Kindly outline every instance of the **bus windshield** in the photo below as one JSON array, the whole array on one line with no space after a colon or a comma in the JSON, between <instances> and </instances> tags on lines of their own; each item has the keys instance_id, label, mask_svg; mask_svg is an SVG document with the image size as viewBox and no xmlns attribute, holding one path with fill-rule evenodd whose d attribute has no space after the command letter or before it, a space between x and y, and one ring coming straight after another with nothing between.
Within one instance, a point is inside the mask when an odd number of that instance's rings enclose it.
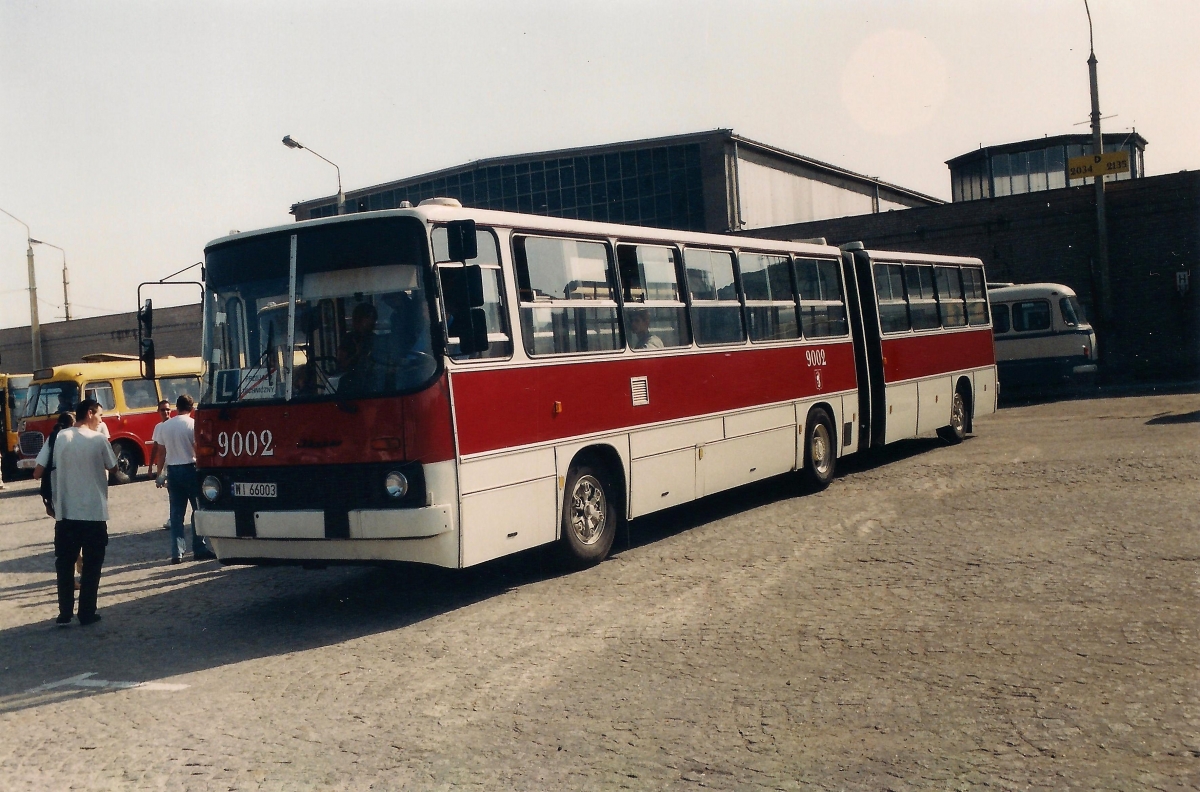
<instances>
[{"instance_id":1,"label":"bus windshield","mask_svg":"<svg viewBox=\"0 0 1200 792\"><path fill-rule=\"evenodd\" d=\"M34 384L29 387L23 416L28 417L54 415L69 412L73 412L79 400L79 389L78 384L72 381L54 381Z\"/></svg>"},{"instance_id":2,"label":"bus windshield","mask_svg":"<svg viewBox=\"0 0 1200 792\"><path fill-rule=\"evenodd\" d=\"M381 218L324 225L233 241L209 250L207 260L209 291L205 305L204 403L228 403L260 400L365 397L411 391L427 385L440 368L432 348L430 295L427 289L428 244L423 225L414 218Z\"/></svg>"},{"instance_id":3,"label":"bus windshield","mask_svg":"<svg viewBox=\"0 0 1200 792\"><path fill-rule=\"evenodd\" d=\"M19 417L24 415L28 393L28 387L32 377L28 375L23 376L10 376L8 380L9 395L12 402L12 415Z\"/></svg>"}]
</instances>

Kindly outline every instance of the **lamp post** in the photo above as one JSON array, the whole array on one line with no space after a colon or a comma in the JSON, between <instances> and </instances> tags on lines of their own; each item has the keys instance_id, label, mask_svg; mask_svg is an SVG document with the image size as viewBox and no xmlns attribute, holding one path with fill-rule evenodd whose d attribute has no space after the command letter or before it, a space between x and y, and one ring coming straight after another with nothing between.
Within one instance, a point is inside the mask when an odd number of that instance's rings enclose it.
<instances>
[{"instance_id":1,"label":"lamp post","mask_svg":"<svg viewBox=\"0 0 1200 792\"><path fill-rule=\"evenodd\" d=\"M27 264L30 299L30 311L32 358L32 368L36 370L42 367L40 324L39 324L34 261L33 244L28 225L7 211L0 209L1 212L25 227L27 240Z\"/></svg>"},{"instance_id":2,"label":"lamp post","mask_svg":"<svg viewBox=\"0 0 1200 792\"><path fill-rule=\"evenodd\" d=\"M338 185L337 200L337 214L341 215L345 214L345 199L340 176L340 168L334 163L313 150L304 146L287 134L282 140L282 143L289 148L306 150L333 166L337 172Z\"/></svg>"},{"instance_id":3,"label":"lamp post","mask_svg":"<svg viewBox=\"0 0 1200 792\"><path fill-rule=\"evenodd\" d=\"M65 320L69 322L72 318L70 309L68 287L69 281L67 264L65 254L65 250L58 246L41 240L30 238L30 243L48 246L59 250L63 256L63 261L62 274Z\"/></svg>"},{"instance_id":4,"label":"lamp post","mask_svg":"<svg viewBox=\"0 0 1200 792\"><path fill-rule=\"evenodd\" d=\"M1112 301L1110 280L1104 185L1103 175L1094 176L1097 218L1097 270L1100 294L1100 312L1103 324L1111 330L1112 314ZM1092 30L1092 21L1087 0L1084 0L1089 26L1089 71L1091 106L1091 125L1093 136L1093 155L1098 158L1103 155L1103 146L1098 93L1097 60L1094 53L1094 44Z\"/></svg>"}]
</instances>

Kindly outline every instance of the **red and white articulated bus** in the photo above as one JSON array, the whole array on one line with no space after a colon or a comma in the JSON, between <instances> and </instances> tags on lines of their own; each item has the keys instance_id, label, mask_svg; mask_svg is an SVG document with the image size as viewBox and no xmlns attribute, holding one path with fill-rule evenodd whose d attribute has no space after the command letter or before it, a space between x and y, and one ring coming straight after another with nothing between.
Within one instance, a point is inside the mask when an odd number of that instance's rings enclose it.
<instances>
[{"instance_id":1,"label":"red and white articulated bus","mask_svg":"<svg viewBox=\"0 0 1200 792\"><path fill-rule=\"evenodd\" d=\"M975 416L994 411L997 381L983 267L976 259L871 251L468 209L436 198L417 207L329 218L221 238L206 247L203 394L196 418L201 504L196 523L224 563L328 564L410 561L460 568L552 542L576 565L598 562L608 554L619 522L767 477L800 470L817 488L829 483L840 456L933 431L961 441Z\"/></svg>"}]
</instances>

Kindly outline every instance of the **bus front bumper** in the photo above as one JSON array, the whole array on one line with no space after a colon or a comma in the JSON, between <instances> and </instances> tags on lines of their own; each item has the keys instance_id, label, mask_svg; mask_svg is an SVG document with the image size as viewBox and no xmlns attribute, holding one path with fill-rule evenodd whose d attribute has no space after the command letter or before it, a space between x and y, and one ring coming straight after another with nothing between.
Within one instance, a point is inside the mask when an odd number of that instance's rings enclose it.
<instances>
[{"instance_id":1,"label":"bus front bumper","mask_svg":"<svg viewBox=\"0 0 1200 792\"><path fill-rule=\"evenodd\" d=\"M277 511L258 511L254 513L254 536L238 536L234 511L200 510L195 513L196 531L199 535L214 538L250 538L276 540L327 540L325 513L318 510ZM400 539L417 539L433 537L453 531L453 516L450 506L435 505L420 508L377 510L349 510L349 540Z\"/></svg>"},{"instance_id":2,"label":"bus front bumper","mask_svg":"<svg viewBox=\"0 0 1200 792\"><path fill-rule=\"evenodd\" d=\"M203 510L196 512L196 532L207 539L221 563L232 564L323 566L327 564L373 564L383 562L414 562L453 568L460 566L458 535L452 506L437 505L421 508L382 510L350 510L349 515L349 537L331 538L325 537L324 514L320 511L267 511L254 513L255 536L237 535L234 512Z\"/></svg>"}]
</instances>

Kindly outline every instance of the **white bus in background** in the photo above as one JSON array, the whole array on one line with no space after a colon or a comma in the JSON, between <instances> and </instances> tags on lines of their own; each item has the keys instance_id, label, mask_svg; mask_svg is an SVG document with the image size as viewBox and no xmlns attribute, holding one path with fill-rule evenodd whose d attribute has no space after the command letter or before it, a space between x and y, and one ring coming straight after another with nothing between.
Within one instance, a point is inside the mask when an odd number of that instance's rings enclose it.
<instances>
[{"instance_id":1,"label":"white bus in background","mask_svg":"<svg viewBox=\"0 0 1200 792\"><path fill-rule=\"evenodd\" d=\"M997 366L1003 394L1030 392L1093 384L1097 369L1098 354L1095 334L1074 291L1065 285L1049 283L989 285L988 295L992 311Z\"/></svg>"}]
</instances>

